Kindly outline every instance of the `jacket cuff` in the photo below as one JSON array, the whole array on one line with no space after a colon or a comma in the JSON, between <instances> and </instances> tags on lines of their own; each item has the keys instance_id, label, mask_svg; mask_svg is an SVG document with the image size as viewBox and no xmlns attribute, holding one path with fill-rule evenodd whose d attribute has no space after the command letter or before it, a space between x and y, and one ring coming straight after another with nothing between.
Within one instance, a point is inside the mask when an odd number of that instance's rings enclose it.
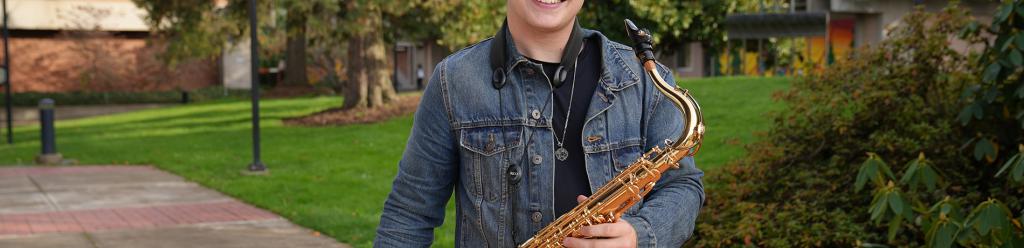
<instances>
[{"instance_id":1,"label":"jacket cuff","mask_svg":"<svg viewBox=\"0 0 1024 248\"><path fill-rule=\"evenodd\" d=\"M628 215L624 215L620 218L626 221L632 226L636 233L637 241L637 247L657 247L657 242L654 231L651 226L650 223L643 218L639 216Z\"/></svg>"}]
</instances>

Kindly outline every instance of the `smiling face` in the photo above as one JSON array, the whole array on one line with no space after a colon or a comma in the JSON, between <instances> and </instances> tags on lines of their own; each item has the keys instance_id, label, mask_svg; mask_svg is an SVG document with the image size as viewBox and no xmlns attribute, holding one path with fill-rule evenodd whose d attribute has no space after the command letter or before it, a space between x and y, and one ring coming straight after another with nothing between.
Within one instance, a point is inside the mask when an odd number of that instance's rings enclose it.
<instances>
[{"instance_id":1,"label":"smiling face","mask_svg":"<svg viewBox=\"0 0 1024 248\"><path fill-rule=\"evenodd\" d=\"M509 22L516 22L530 29L545 32L553 32L570 28L573 23L573 21L583 4L584 0L507 0L507 7Z\"/></svg>"}]
</instances>

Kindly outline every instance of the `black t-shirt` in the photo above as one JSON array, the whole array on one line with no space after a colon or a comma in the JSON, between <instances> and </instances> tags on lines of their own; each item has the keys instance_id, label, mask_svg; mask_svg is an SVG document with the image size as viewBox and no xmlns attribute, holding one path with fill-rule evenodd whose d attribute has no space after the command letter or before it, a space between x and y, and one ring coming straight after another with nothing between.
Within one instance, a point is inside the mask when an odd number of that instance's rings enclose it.
<instances>
[{"instance_id":1,"label":"black t-shirt","mask_svg":"<svg viewBox=\"0 0 1024 248\"><path fill-rule=\"evenodd\" d=\"M583 49L577 60L575 75L566 75L566 82L554 89L553 124L554 135L556 140L555 149L558 149L557 140L562 140L563 128L567 129L563 142L564 148L568 150L568 158L564 161L555 160L555 168L554 203L556 216L560 216L569 211L577 205L576 196L581 195L589 196L591 194L582 144L582 133L590 103L597 87L601 68L600 44L598 39L585 39ZM558 63L538 62L543 65L545 73L551 77L559 65Z\"/></svg>"}]
</instances>

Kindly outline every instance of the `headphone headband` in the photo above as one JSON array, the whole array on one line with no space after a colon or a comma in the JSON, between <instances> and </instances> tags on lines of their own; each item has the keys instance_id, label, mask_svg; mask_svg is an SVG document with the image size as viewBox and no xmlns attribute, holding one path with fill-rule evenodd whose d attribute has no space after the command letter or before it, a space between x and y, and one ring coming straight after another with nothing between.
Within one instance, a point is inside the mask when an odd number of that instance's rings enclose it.
<instances>
[{"instance_id":1,"label":"headphone headband","mask_svg":"<svg viewBox=\"0 0 1024 248\"><path fill-rule=\"evenodd\" d=\"M565 82L566 75L574 73L575 68L575 64L583 46L583 36L581 27L578 20L574 20L573 28L568 41L561 57L560 64L552 78L552 86L558 87ZM505 65L508 63L507 38L509 34L507 20L502 25L501 29L496 33L491 43L490 62L493 73L492 78L492 84L496 89L500 89L505 85L507 78Z\"/></svg>"}]
</instances>

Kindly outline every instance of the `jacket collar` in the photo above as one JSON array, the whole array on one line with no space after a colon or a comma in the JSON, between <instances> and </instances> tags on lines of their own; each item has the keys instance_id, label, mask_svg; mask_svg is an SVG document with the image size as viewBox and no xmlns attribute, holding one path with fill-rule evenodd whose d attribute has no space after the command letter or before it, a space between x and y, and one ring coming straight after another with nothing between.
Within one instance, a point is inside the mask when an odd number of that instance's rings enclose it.
<instances>
[{"instance_id":1,"label":"jacket collar","mask_svg":"<svg viewBox=\"0 0 1024 248\"><path fill-rule=\"evenodd\" d=\"M639 61L633 56L623 57L621 53L625 52L631 54L632 48L612 41L598 31L586 29L581 29L583 39L599 39L601 48L600 53L602 63L601 70L601 82L600 86L604 89L610 91L619 91L640 81L640 77L635 68L639 68ZM491 63L498 63L502 57L504 57L503 68L505 75L521 63L530 63L526 57L519 53L512 39L508 38L499 38L497 34L494 40L492 38L491 59ZM495 48L496 45L504 45L506 56L494 56L500 49ZM512 37L507 28L503 28L504 33L504 37ZM634 63L636 66L629 66L629 63ZM504 42L504 44L496 44L496 42Z\"/></svg>"}]
</instances>

